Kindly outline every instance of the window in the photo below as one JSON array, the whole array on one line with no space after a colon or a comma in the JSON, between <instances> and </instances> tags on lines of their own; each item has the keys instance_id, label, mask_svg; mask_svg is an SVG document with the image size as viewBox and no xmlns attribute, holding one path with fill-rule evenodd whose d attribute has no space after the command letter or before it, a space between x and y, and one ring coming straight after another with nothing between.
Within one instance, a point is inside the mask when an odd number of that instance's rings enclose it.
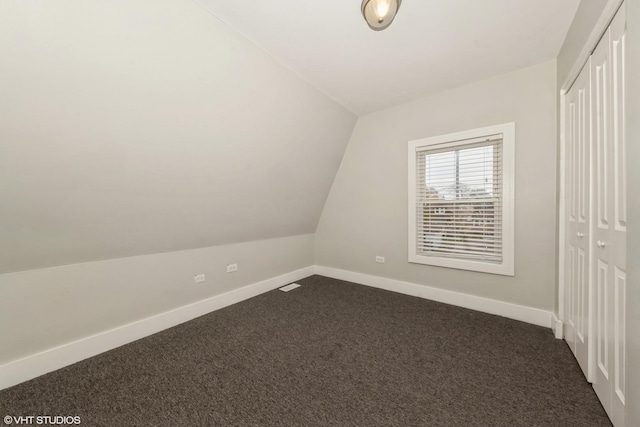
<instances>
[{"instance_id":1,"label":"window","mask_svg":"<svg viewBox=\"0 0 640 427\"><path fill-rule=\"evenodd\" d=\"M514 174L515 122L409 142L409 262L514 276L513 188Z\"/></svg>"}]
</instances>

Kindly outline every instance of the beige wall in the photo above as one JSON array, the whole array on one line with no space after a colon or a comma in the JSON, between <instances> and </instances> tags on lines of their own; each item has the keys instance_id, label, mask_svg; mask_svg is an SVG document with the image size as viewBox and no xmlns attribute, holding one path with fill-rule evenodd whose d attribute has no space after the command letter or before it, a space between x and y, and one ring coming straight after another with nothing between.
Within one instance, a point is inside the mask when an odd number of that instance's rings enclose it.
<instances>
[{"instance_id":1,"label":"beige wall","mask_svg":"<svg viewBox=\"0 0 640 427\"><path fill-rule=\"evenodd\" d=\"M609 0L584 0L581 1L560 51L557 60L557 67L558 85L560 89L568 77L584 46L586 41L603 11Z\"/></svg>"},{"instance_id":2,"label":"beige wall","mask_svg":"<svg viewBox=\"0 0 640 427\"><path fill-rule=\"evenodd\" d=\"M556 83L556 62L551 61L361 117L357 123L323 212L316 234L316 264L437 287L552 311L555 302L556 213L556 110L555 105ZM407 141L512 121L516 122L515 278L407 263ZM386 256L386 264L375 264L375 255Z\"/></svg>"},{"instance_id":3,"label":"beige wall","mask_svg":"<svg viewBox=\"0 0 640 427\"><path fill-rule=\"evenodd\" d=\"M626 346L626 366L627 370L626 385L627 389L626 402L627 418L626 426L640 426L640 266L640 195L636 185L640 182L640 116L640 0L626 0L627 20L626 74L627 78L626 86L627 118L627 157L628 207L627 252L628 261L627 266Z\"/></svg>"},{"instance_id":4,"label":"beige wall","mask_svg":"<svg viewBox=\"0 0 640 427\"><path fill-rule=\"evenodd\" d=\"M62 266L0 275L0 365L30 355L223 293L228 291L297 270L314 264L313 234L221 246ZM193 275L206 273L206 281L195 285ZM226 273L226 264L238 263L238 272Z\"/></svg>"},{"instance_id":5,"label":"beige wall","mask_svg":"<svg viewBox=\"0 0 640 427\"><path fill-rule=\"evenodd\" d=\"M357 117L192 2L179 0L89 1L62 0L54 2L0 2L0 253L0 364L310 265L314 263L313 233ZM206 273L206 283L195 286L192 275ZM227 275L224 266L236 261L239 272Z\"/></svg>"},{"instance_id":6,"label":"beige wall","mask_svg":"<svg viewBox=\"0 0 640 427\"><path fill-rule=\"evenodd\" d=\"M357 117L352 114L200 8L195 2L178 0L88 1L59 0L54 2L0 1L0 244L0 273L99 260L313 233Z\"/></svg>"}]
</instances>

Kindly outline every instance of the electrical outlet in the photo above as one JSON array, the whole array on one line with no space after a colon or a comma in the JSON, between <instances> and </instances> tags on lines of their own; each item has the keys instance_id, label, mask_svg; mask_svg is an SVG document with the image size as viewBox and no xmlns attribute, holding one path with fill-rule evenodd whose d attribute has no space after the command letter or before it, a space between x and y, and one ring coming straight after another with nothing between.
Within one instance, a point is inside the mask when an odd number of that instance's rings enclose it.
<instances>
[{"instance_id":1,"label":"electrical outlet","mask_svg":"<svg viewBox=\"0 0 640 427\"><path fill-rule=\"evenodd\" d=\"M375 259L377 263L385 263L385 257L381 256L376 256Z\"/></svg>"},{"instance_id":2,"label":"electrical outlet","mask_svg":"<svg viewBox=\"0 0 640 427\"><path fill-rule=\"evenodd\" d=\"M236 272L238 269L238 265L234 263L235 264L231 264L227 265L226 269L227 273Z\"/></svg>"},{"instance_id":3,"label":"electrical outlet","mask_svg":"<svg viewBox=\"0 0 640 427\"><path fill-rule=\"evenodd\" d=\"M200 283L204 282L206 278L205 275L206 274L197 274L199 275L194 275L194 282L196 283Z\"/></svg>"}]
</instances>

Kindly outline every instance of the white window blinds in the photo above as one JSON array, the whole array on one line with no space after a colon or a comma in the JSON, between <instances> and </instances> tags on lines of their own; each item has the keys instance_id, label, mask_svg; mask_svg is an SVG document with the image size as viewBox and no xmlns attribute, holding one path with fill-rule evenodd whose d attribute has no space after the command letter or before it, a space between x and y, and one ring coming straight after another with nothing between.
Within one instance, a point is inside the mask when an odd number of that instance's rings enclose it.
<instances>
[{"instance_id":1,"label":"white window blinds","mask_svg":"<svg viewBox=\"0 0 640 427\"><path fill-rule=\"evenodd\" d=\"M503 187L502 159L503 145L502 134L457 142L454 146L437 148L421 147L416 151L416 185L415 189L416 255L443 257L497 263L503 262L503 237L502 233Z\"/></svg>"}]
</instances>

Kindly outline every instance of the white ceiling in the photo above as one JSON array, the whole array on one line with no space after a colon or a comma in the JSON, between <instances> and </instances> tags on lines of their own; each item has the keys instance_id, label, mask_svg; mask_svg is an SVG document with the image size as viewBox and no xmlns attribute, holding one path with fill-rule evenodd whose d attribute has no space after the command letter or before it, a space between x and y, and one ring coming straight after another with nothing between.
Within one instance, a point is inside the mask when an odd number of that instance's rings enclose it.
<instances>
[{"instance_id":1,"label":"white ceiling","mask_svg":"<svg viewBox=\"0 0 640 427\"><path fill-rule=\"evenodd\" d=\"M361 0L232 0L194 0L212 14L271 54L312 84L358 115L364 114L467 83L553 59L557 56L580 0L404 0L394 23L386 31L374 32L368 28L360 13Z\"/></svg>"}]
</instances>

